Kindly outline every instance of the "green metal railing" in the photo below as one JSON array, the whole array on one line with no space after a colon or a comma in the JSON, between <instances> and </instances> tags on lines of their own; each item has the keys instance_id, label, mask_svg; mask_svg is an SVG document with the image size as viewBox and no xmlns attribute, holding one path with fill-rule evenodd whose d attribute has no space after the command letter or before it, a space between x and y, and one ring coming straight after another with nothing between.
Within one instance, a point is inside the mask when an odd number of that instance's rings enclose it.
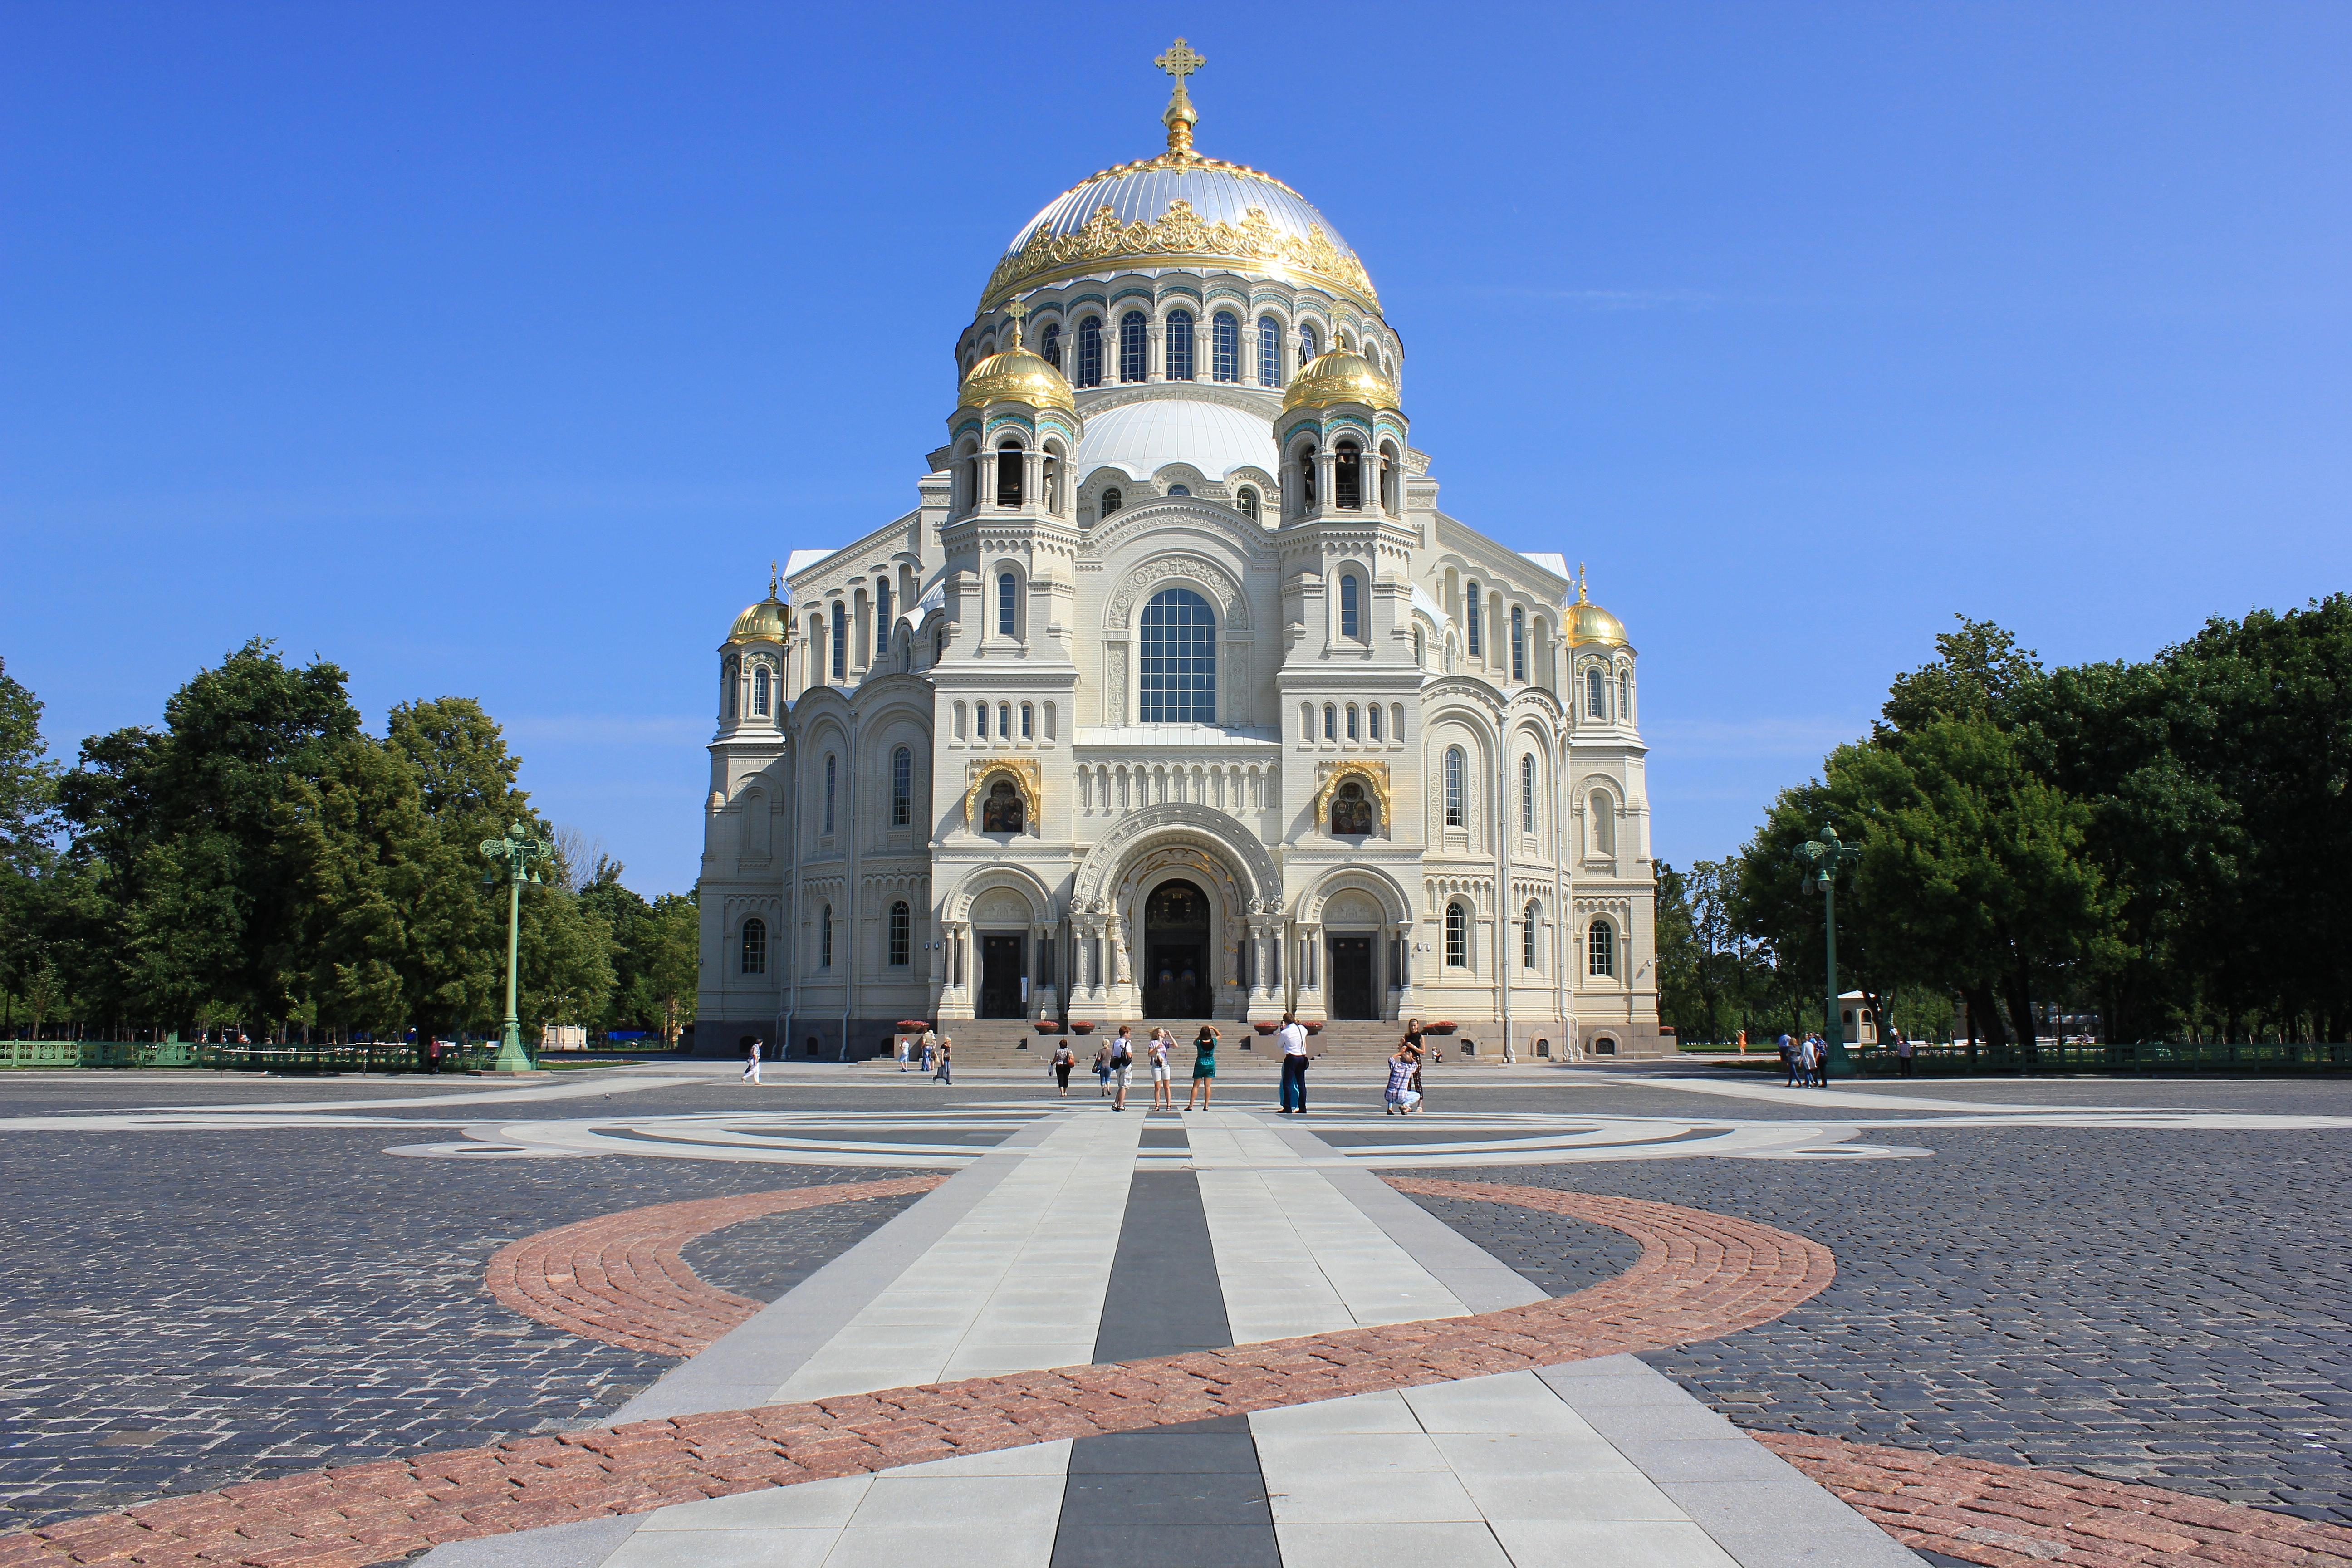
<instances>
[{"instance_id":1,"label":"green metal railing","mask_svg":"<svg viewBox=\"0 0 2352 1568\"><path fill-rule=\"evenodd\" d=\"M394 1073L425 1071L425 1058L416 1045L404 1043L332 1045L239 1045L49 1040L46 1041L0 1041L0 1068L196 1068L229 1070L320 1073ZM499 1043L493 1040L445 1047L438 1067L442 1073L463 1073L488 1067L499 1053ZM536 1049L525 1048L536 1062Z\"/></svg>"}]
</instances>

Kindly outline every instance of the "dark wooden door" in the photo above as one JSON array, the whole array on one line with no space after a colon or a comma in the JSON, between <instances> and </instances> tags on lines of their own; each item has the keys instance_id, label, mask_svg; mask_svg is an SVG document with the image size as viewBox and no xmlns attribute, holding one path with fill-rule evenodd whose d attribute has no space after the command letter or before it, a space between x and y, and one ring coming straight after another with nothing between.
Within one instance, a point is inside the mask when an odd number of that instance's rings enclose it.
<instances>
[{"instance_id":1,"label":"dark wooden door","mask_svg":"<svg viewBox=\"0 0 2352 1568\"><path fill-rule=\"evenodd\" d=\"M1376 1019L1380 1015L1374 1002L1371 937L1328 937L1328 1008L1334 1019Z\"/></svg>"},{"instance_id":2,"label":"dark wooden door","mask_svg":"<svg viewBox=\"0 0 2352 1568\"><path fill-rule=\"evenodd\" d=\"M1018 1018L1024 1016L1023 979L1025 940L1022 935L982 935L982 981L979 1016L990 1018Z\"/></svg>"}]
</instances>

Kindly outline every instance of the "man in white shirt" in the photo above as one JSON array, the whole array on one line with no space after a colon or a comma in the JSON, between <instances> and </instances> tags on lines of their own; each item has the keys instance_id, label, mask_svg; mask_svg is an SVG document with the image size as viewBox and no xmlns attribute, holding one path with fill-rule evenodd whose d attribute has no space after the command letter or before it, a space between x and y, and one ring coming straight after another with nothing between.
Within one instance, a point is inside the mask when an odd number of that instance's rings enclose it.
<instances>
[{"instance_id":1,"label":"man in white shirt","mask_svg":"<svg viewBox=\"0 0 2352 1568\"><path fill-rule=\"evenodd\" d=\"M1290 1014L1285 1013L1283 1025L1275 1037L1282 1047L1280 1113L1306 1115L1307 1111L1306 1078L1310 1060L1307 1047L1307 1032Z\"/></svg>"}]
</instances>

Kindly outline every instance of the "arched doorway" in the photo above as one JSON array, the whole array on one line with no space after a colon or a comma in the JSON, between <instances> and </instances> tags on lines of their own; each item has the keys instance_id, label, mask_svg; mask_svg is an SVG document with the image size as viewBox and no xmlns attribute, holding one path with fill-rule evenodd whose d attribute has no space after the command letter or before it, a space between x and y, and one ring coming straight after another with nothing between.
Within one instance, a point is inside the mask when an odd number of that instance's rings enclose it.
<instances>
[{"instance_id":1,"label":"arched doorway","mask_svg":"<svg viewBox=\"0 0 2352 1568\"><path fill-rule=\"evenodd\" d=\"M1188 1019L1209 1017L1213 1010L1214 981L1211 962L1211 906L1207 895L1191 880L1172 879L1155 886L1146 899L1144 912L1144 968L1139 977L1145 1011L1150 1017Z\"/></svg>"}]
</instances>

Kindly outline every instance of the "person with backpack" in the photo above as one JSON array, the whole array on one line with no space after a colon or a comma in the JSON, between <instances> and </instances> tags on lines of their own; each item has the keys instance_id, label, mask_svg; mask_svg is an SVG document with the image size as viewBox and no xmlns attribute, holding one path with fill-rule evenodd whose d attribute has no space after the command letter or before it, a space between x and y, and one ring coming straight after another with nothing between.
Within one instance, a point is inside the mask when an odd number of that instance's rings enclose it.
<instances>
[{"instance_id":1,"label":"person with backpack","mask_svg":"<svg viewBox=\"0 0 2352 1568\"><path fill-rule=\"evenodd\" d=\"M1111 1045L1108 1067L1111 1081L1115 1088L1113 1110L1122 1111L1130 1079L1133 1064L1133 1046L1129 1026L1121 1025Z\"/></svg>"}]
</instances>

